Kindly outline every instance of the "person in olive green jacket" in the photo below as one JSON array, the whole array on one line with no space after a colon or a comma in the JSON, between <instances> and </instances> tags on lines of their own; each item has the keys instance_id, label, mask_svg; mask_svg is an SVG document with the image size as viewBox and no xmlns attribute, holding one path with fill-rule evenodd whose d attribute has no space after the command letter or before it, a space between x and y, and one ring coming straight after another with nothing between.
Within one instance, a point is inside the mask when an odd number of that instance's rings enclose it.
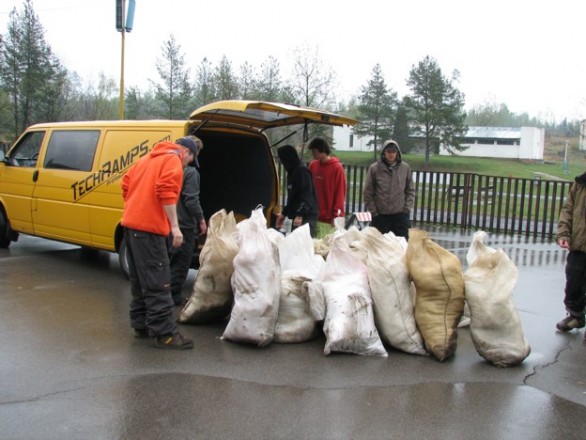
<instances>
[{"instance_id":1,"label":"person in olive green jacket","mask_svg":"<svg viewBox=\"0 0 586 440\"><path fill-rule=\"evenodd\" d=\"M565 270L566 280L564 304L568 315L555 326L560 331L569 331L573 329L586 327L584 310L586 305L586 172L575 178L566 200L561 209L556 235L556 239L559 246L569 250Z\"/></svg>"}]
</instances>

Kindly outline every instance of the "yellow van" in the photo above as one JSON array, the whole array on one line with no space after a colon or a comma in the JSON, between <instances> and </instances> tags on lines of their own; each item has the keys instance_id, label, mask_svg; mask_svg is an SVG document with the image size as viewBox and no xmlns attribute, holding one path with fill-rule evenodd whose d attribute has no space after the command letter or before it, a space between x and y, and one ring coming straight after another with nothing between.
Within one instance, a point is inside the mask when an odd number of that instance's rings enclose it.
<instances>
[{"instance_id":1,"label":"yellow van","mask_svg":"<svg viewBox=\"0 0 586 440\"><path fill-rule=\"evenodd\" d=\"M120 221L123 207L120 180L126 170L160 141L177 139L188 134L195 134L204 142L204 148L199 157L201 180L200 200L206 219L222 208L234 212L238 219L246 217L259 205L263 205L268 222L272 222L279 203L279 183L273 155L265 130L276 127L294 126L298 128L311 123L334 125L355 125L355 120L321 110L290 105L255 101L218 101L192 112L189 120L107 121L44 123L29 127L6 154L0 153L0 247L6 248L23 233L87 247L119 253L121 266L126 272L125 247Z\"/></svg>"}]
</instances>

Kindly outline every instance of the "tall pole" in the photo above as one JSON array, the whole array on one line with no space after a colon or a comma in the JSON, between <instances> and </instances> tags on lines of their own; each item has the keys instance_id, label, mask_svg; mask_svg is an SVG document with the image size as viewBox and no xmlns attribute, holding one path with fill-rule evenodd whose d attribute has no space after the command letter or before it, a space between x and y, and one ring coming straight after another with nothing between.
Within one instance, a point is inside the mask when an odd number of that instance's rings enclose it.
<instances>
[{"instance_id":1,"label":"tall pole","mask_svg":"<svg viewBox=\"0 0 586 440\"><path fill-rule=\"evenodd\" d=\"M121 34L121 64L120 85L119 108L119 119L122 120L124 119L124 111L125 107L124 102L124 75L125 53L125 31L126 30L122 29Z\"/></svg>"}]
</instances>

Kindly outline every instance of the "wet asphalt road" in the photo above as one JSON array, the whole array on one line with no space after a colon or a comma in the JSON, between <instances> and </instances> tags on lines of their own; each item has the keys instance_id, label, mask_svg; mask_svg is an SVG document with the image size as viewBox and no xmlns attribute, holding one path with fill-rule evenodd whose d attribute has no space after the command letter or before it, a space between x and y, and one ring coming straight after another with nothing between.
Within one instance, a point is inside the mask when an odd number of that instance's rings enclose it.
<instances>
[{"instance_id":1,"label":"wet asphalt road","mask_svg":"<svg viewBox=\"0 0 586 440\"><path fill-rule=\"evenodd\" d=\"M0 439L488 439L586 439L586 351L582 330L566 334L555 332L555 323L564 316L562 300L565 253L553 244L519 238L488 235L487 245L505 250L520 270L515 299L533 353L518 367L502 369L491 366L476 353L468 329L460 329L456 356L444 362L390 350L388 359L341 354L323 356L324 338L298 345L271 345L261 349L220 340L225 325L181 326L181 330L195 340L195 350L168 351L151 348L146 341L134 339L128 324L129 285L118 269L117 256L25 236L0 253ZM473 233L430 229L432 239L464 260ZM188 295L194 276L193 270L184 289Z\"/></svg>"}]
</instances>

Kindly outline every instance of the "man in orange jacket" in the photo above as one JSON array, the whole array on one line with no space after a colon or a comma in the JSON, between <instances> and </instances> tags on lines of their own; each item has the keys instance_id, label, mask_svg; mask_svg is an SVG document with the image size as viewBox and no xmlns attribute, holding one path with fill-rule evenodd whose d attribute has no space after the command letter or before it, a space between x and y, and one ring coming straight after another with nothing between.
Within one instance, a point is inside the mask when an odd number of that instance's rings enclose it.
<instances>
[{"instance_id":1,"label":"man in orange jacket","mask_svg":"<svg viewBox=\"0 0 586 440\"><path fill-rule=\"evenodd\" d=\"M174 249L182 245L183 238L178 222L176 207L182 185L183 167L192 160L197 152L197 146L191 138L184 137L174 143L165 141L156 144L150 152L129 169L122 179L122 187L124 203L122 223L128 248L128 258L132 297L130 308L130 322L135 331L135 337L142 338L152 337L156 347L168 349L188 349L193 347L193 341L180 334L172 314L174 306L171 295L170 284L170 268L167 244L167 237L171 234Z\"/></svg>"}]
</instances>

